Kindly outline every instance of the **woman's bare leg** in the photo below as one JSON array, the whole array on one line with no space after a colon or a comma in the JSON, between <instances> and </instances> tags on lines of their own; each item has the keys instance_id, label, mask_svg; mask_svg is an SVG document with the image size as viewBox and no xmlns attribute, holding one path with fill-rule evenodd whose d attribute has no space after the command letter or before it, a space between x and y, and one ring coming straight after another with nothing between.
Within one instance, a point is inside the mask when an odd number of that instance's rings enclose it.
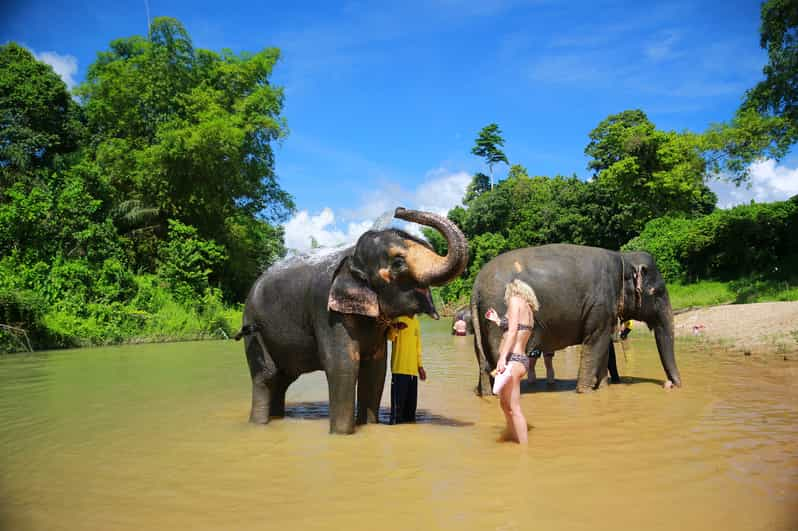
<instances>
[{"instance_id":1,"label":"woman's bare leg","mask_svg":"<svg viewBox=\"0 0 798 531\"><path fill-rule=\"evenodd\" d=\"M523 445L528 444L528 426L520 405L520 381L526 371L524 367L518 363L512 363L512 381L507 383L511 386L510 407L512 420L517 442Z\"/></svg>"},{"instance_id":2,"label":"woman's bare leg","mask_svg":"<svg viewBox=\"0 0 798 531\"><path fill-rule=\"evenodd\" d=\"M501 440L508 440L517 441L517 437L515 433L511 412L511 391L512 381L506 383L499 392L500 404L501 409L505 417L506 422L506 426L501 436ZM510 370L509 367L504 370Z\"/></svg>"}]
</instances>

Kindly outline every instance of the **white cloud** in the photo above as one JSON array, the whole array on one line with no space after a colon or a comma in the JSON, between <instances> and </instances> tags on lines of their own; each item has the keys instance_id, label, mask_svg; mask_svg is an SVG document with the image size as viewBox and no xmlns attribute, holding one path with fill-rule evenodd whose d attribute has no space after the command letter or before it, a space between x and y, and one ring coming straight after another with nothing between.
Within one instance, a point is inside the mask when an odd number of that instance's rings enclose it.
<instances>
[{"instance_id":1,"label":"white cloud","mask_svg":"<svg viewBox=\"0 0 798 531\"><path fill-rule=\"evenodd\" d=\"M452 173L442 167L427 173L428 180L421 184L416 191L416 202L419 209L445 216L451 208L460 204L466 189L472 177L464 171Z\"/></svg>"},{"instance_id":2,"label":"white cloud","mask_svg":"<svg viewBox=\"0 0 798 531\"><path fill-rule=\"evenodd\" d=\"M77 74L78 64L76 57L69 55L62 55L52 51L36 52L31 49L36 59L50 65L53 69L62 79L70 90L75 86L76 82L74 76Z\"/></svg>"},{"instance_id":3,"label":"white cloud","mask_svg":"<svg viewBox=\"0 0 798 531\"><path fill-rule=\"evenodd\" d=\"M325 208L317 215L311 215L305 210L299 212L284 225L285 233L285 243L287 248L302 251L310 249L312 245L312 239L316 240L317 244L323 247L335 247L353 242L364 232L372 226L372 220L365 220L358 222L349 222L345 231L340 229L336 226L334 212L329 208Z\"/></svg>"},{"instance_id":4,"label":"white cloud","mask_svg":"<svg viewBox=\"0 0 798 531\"><path fill-rule=\"evenodd\" d=\"M657 39L649 42L644 49L645 55L650 59L656 62L672 58L678 54L674 50L675 45L679 42L680 36L677 32L667 31L661 34Z\"/></svg>"},{"instance_id":5,"label":"white cloud","mask_svg":"<svg viewBox=\"0 0 798 531\"><path fill-rule=\"evenodd\" d=\"M712 183L711 188L718 196L718 206L722 208L729 208L736 205L748 203L752 200L759 202L768 202L785 200L794 195L798 194L798 168L792 168L777 164L773 158L752 163L749 168L750 174L750 186L742 186L738 187L726 182L718 182Z\"/></svg>"},{"instance_id":6,"label":"white cloud","mask_svg":"<svg viewBox=\"0 0 798 531\"><path fill-rule=\"evenodd\" d=\"M311 236L321 247L332 247L353 244L362 233L372 228L377 220L390 223L389 219L397 206L423 210L444 215L453 207L460 203L471 178L466 172L450 172L442 167L428 172L425 180L412 192L405 191L396 183L387 183L363 197L361 205L354 209L342 210L338 217L347 221L345 230L340 227L335 213L329 206L314 216L305 210L299 212L290 220L284 224L286 247L299 251L305 251L311 248ZM404 229L411 233L420 236L420 226L413 224L409 224Z\"/></svg>"}]
</instances>

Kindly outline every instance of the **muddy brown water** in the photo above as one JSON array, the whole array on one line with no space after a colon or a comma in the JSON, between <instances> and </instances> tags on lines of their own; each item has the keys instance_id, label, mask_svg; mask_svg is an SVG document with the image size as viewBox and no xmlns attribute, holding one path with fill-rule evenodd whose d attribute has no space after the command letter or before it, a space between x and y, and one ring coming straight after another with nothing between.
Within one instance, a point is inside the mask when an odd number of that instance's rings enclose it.
<instances>
[{"instance_id":1,"label":"muddy brown water","mask_svg":"<svg viewBox=\"0 0 798 531\"><path fill-rule=\"evenodd\" d=\"M495 398L478 398L471 392L477 378L471 337L450 337L447 323L426 320L422 325L427 382L420 384L417 425L368 425L351 436L328 436L327 388L322 372L301 377L288 392L288 417L265 426L248 425L249 385L241 344L230 341L128 346L0 357L0 529L20 530L127 530L160 529L222 530L293 529L530 529L563 530L600 529L777 530L798 529L798 364L714 351L685 340L677 344L677 358L686 387L669 392L662 389L663 372L650 334L636 329L625 349L617 349L624 382L588 396L574 393L579 353L574 349L556 354L557 385L523 386L522 405L532 427L529 448L496 441L504 423ZM388 406L388 386L382 404Z\"/></svg>"}]
</instances>

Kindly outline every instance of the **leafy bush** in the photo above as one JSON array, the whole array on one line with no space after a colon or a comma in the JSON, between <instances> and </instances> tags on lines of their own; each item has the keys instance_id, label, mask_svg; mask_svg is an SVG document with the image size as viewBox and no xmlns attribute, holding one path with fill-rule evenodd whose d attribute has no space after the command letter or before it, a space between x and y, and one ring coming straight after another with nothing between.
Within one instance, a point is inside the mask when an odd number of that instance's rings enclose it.
<instances>
[{"instance_id":1,"label":"leafy bush","mask_svg":"<svg viewBox=\"0 0 798 531\"><path fill-rule=\"evenodd\" d=\"M743 205L727 210L718 210L708 215L693 219L664 217L650 221L640 235L627 243L622 249L649 251L655 258L659 268L668 281L694 282L702 279L729 280L756 275L766 278L788 280L796 275L795 266L798 262L798 244L794 235L798 225L798 199L794 198L788 201L760 204Z\"/></svg>"},{"instance_id":2,"label":"leafy bush","mask_svg":"<svg viewBox=\"0 0 798 531\"><path fill-rule=\"evenodd\" d=\"M186 303L204 296L205 291L209 288L209 277L215 267L219 266L226 258L225 249L214 242L200 238L196 229L178 221L169 219L169 236L160 249L160 266L157 273L166 283L171 291L179 301Z\"/></svg>"}]
</instances>

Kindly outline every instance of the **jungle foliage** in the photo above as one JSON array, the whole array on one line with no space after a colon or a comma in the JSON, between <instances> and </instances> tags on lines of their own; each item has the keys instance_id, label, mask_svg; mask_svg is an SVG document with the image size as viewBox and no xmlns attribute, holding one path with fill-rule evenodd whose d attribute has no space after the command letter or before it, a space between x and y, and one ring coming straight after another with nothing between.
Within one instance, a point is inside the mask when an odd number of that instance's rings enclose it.
<instances>
[{"instance_id":1,"label":"jungle foliage","mask_svg":"<svg viewBox=\"0 0 798 531\"><path fill-rule=\"evenodd\" d=\"M29 51L13 42L0 47L0 322L27 330L36 348L155 339L176 339L228 334L237 323L226 322L226 307L241 301L255 276L284 252L280 223L294 210L292 199L276 181L272 144L286 134L282 90L268 82L280 51L271 48L255 53L216 52L195 48L182 25L174 19L158 18L152 23L150 35L114 40L89 68L86 81L71 94L49 65L37 61ZM0 336L0 349L15 343L7 332Z\"/></svg>"}]
</instances>

